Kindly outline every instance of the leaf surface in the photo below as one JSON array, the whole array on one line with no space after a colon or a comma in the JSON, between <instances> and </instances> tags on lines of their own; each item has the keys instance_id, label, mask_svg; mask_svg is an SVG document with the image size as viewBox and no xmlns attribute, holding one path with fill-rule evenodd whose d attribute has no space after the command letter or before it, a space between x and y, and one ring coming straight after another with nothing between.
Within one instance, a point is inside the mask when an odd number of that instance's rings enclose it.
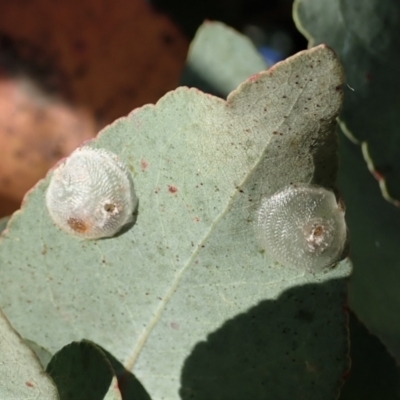
<instances>
[{"instance_id":1,"label":"leaf surface","mask_svg":"<svg viewBox=\"0 0 400 400\"><path fill-rule=\"evenodd\" d=\"M118 388L118 384L112 366L102 351L94 344L86 341L74 342L64 347L54 355L47 367L46 370L53 379L60 395L60 400L85 400L89 398L92 400L121 400L122 398Z\"/></svg>"},{"instance_id":2,"label":"leaf surface","mask_svg":"<svg viewBox=\"0 0 400 400\"><path fill-rule=\"evenodd\" d=\"M7 320L3 313L0 310L0 399L13 399L26 400L30 399L43 400L59 400L57 391L51 379L44 372L38 360L34 354L14 330Z\"/></svg>"},{"instance_id":3,"label":"leaf surface","mask_svg":"<svg viewBox=\"0 0 400 400\"><path fill-rule=\"evenodd\" d=\"M0 233L2 233L6 228L8 222L10 218L11 217L8 216L0 218Z\"/></svg>"},{"instance_id":4,"label":"leaf surface","mask_svg":"<svg viewBox=\"0 0 400 400\"><path fill-rule=\"evenodd\" d=\"M137 376L153 399L175 399L181 387L181 395L199 399L204 395L188 377L186 368L198 343L212 337L230 321L238 320L240 337L245 344L247 318L239 317L255 310L261 312L251 343L253 357L263 353L269 363L253 371L251 356L233 383L242 387L257 387L252 399L265 398L265 392L274 391L278 397L290 390L303 398L335 399L347 362L347 343L346 316L341 308L345 298L345 278L350 274L350 264L345 260L329 272L317 275L275 263L261 248L255 236L254 222L261 199L293 182L311 182L329 187L335 184L337 166L336 119L342 100L342 69L333 52L323 45L298 54L245 82L224 101L194 89L179 88L163 97L155 106L149 105L135 111L106 128L90 146L106 148L118 154L128 165L133 174L140 207L136 223L129 231L110 239L83 242L55 228L45 208L44 196L51 174L26 197L24 206L11 220L0 244L0 268L3 277L0 298L2 306L21 334L54 352L71 340L90 339L110 352ZM283 385L271 378L275 350L279 352L278 367L290 370ZM291 332L278 349L271 344L284 334L283 329ZM269 316L273 331L264 331ZM228 353L219 363L230 363ZM269 347L261 339L265 333ZM245 379L250 370L252 380Z\"/></svg>"}]
</instances>

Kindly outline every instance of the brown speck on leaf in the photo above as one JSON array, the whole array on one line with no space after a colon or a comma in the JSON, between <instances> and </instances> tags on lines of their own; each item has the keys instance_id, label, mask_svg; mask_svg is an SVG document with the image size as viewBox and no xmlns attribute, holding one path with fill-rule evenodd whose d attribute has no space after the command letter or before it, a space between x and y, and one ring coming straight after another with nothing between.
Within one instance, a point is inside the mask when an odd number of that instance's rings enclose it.
<instances>
[{"instance_id":1,"label":"brown speck on leaf","mask_svg":"<svg viewBox=\"0 0 400 400\"><path fill-rule=\"evenodd\" d=\"M25 384L27 387L33 388L34 386L34 384L28 381L26 381Z\"/></svg>"},{"instance_id":2,"label":"brown speck on leaf","mask_svg":"<svg viewBox=\"0 0 400 400\"><path fill-rule=\"evenodd\" d=\"M171 322L170 325L171 328L175 330L178 330L179 328L179 324L175 322Z\"/></svg>"},{"instance_id":3,"label":"brown speck on leaf","mask_svg":"<svg viewBox=\"0 0 400 400\"><path fill-rule=\"evenodd\" d=\"M384 175L379 171L376 168L372 173L373 177L378 181L380 181L384 179Z\"/></svg>"},{"instance_id":4,"label":"brown speck on leaf","mask_svg":"<svg viewBox=\"0 0 400 400\"><path fill-rule=\"evenodd\" d=\"M69 218L67 222L70 227L75 231L79 233L83 233L87 232L88 228L88 227L85 223L85 222L79 219L71 217L72 218Z\"/></svg>"},{"instance_id":5,"label":"brown speck on leaf","mask_svg":"<svg viewBox=\"0 0 400 400\"><path fill-rule=\"evenodd\" d=\"M142 159L140 162L140 166L142 171L145 171L146 170L148 166L148 162L146 160Z\"/></svg>"},{"instance_id":6,"label":"brown speck on leaf","mask_svg":"<svg viewBox=\"0 0 400 400\"><path fill-rule=\"evenodd\" d=\"M176 186L172 185L168 185L168 191L173 194L177 192L178 190Z\"/></svg>"}]
</instances>

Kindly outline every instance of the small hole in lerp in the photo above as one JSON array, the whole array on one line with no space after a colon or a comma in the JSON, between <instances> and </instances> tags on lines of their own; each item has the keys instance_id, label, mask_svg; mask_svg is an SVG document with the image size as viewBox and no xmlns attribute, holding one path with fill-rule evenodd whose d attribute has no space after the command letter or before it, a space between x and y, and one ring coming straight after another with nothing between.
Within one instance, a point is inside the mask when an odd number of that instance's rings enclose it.
<instances>
[{"instance_id":1,"label":"small hole in lerp","mask_svg":"<svg viewBox=\"0 0 400 400\"><path fill-rule=\"evenodd\" d=\"M106 212L113 213L116 207L114 204L108 203L106 204L105 204L104 208Z\"/></svg>"}]
</instances>

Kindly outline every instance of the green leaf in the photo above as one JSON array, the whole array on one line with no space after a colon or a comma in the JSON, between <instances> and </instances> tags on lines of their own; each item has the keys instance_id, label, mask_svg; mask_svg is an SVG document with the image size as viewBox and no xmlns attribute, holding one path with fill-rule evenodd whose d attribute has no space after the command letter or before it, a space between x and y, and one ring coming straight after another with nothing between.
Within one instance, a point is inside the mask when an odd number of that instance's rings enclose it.
<instances>
[{"instance_id":1,"label":"green leaf","mask_svg":"<svg viewBox=\"0 0 400 400\"><path fill-rule=\"evenodd\" d=\"M114 372L118 381L118 386L123 399L138 400L151 400L150 397L144 387L134 375L125 369L125 368L113 355L108 352L103 348L100 348L105 355L113 368Z\"/></svg>"},{"instance_id":2,"label":"green leaf","mask_svg":"<svg viewBox=\"0 0 400 400\"><path fill-rule=\"evenodd\" d=\"M0 399L15 399L22 400L26 399L49 400L55 400L59 399L56 388L50 378L44 372L38 360L34 354L24 342L22 338L15 332L1 311L0 312Z\"/></svg>"},{"instance_id":3,"label":"green leaf","mask_svg":"<svg viewBox=\"0 0 400 400\"><path fill-rule=\"evenodd\" d=\"M223 97L225 97L240 84L251 76L267 68L265 61L251 42L250 39L231 28L220 22L205 22L198 30L190 46L185 67L181 77L181 85L197 87L204 91Z\"/></svg>"},{"instance_id":4,"label":"green leaf","mask_svg":"<svg viewBox=\"0 0 400 400\"><path fill-rule=\"evenodd\" d=\"M60 395L60 400L85 400L89 398L92 400L118 399L122 399L118 388L118 384L111 365L102 351L94 344L86 341L74 342L64 347L58 352L53 357L48 365L46 370L53 379Z\"/></svg>"},{"instance_id":5,"label":"green leaf","mask_svg":"<svg viewBox=\"0 0 400 400\"><path fill-rule=\"evenodd\" d=\"M180 393L183 400L232 399L312 399L316 400L336 399L345 364L333 359L333 351L342 353L346 351L346 345L343 341L345 326L345 315L341 309L335 306L340 298L337 293L345 293L343 280L329 280L323 283L303 285L287 290L275 300L262 301L256 306L228 321L220 328L209 335L206 341L197 344L186 361L182 373L182 385ZM341 321L341 325L331 321ZM332 320L327 319L328 314Z\"/></svg>"},{"instance_id":6,"label":"green leaf","mask_svg":"<svg viewBox=\"0 0 400 400\"><path fill-rule=\"evenodd\" d=\"M294 7L294 16L298 29L310 40L310 46L325 42L335 50L344 65L348 86L346 90L343 110L340 117L343 122L343 127L350 136L363 143L363 152L369 168L380 178L380 183L384 196L390 200L389 196L400 201L400 158L398 152L400 145L400 89L400 51L400 37L398 33L398 23L400 16L400 2L396 0L347 1L341 0L296 0Z\"/></svg>"},{"instance_id":7,"label":"green leaf","mask_svg":"<svg viewBox=\"0 0 400 400\"><path fill-rule=\"evenodd\" d=\"M389 354L379 339L370 333L360 321L358 321L354 314L350 312L350 337L351 347L350 351L351 363L351 370L347 379L341 391L340 400L353 400L357 399L368 400L400 400L400 370L395 361Z\"/></svg>"},{"instance_id":8,"label":"green leaf","mask_svg":"<svg viewBox=\"0 0 400 400\"><path fill-rule=\"evenodd\" d=\"M400 300L398 285L400 281L400 255L398 250L400 241L400 210L384 200L373 178L363 166L360 148L342 137L340 145L340 155L341 165L339 177L339 184L346 206L346 217L350 232L351 245L350 254L354 269L349 285L349 298L350 306L369 330L380 338L392 354L398 359L400 358L400 322L399 318Z\"/></svg>"},{"instance_id":9,"label":"green leaf","mask_svg":"<svg viewBox=\"0 0 400 400\"><path fill-rule=\"evenodd\" d=\"M24 339L25 344L30 347L33 352L35 353L38 358L43 369L46 369L47 366L53 356L48 350L43 347L38 345L34 342L30 340L26 339Z\"/></svg>"},{"instance_id":10,"label":"green leaf","mask_svg":"<svg viewBox=\"0 0 400 400\"><path fill-rule=\"evenodd\" d=\"M302 393L302 398L325 399L336 397L347 362L347 340L346 317L341 308L345 298L345 278L350 274L350 263L344 261L327 273L315 274L275 263L261 248L256 238L254 224L261 199L293 182L314 183L334 187L337 163L336 117L341 104L342 69L333 52L323 45L296 55L244 83L224 101L194 89L180 88L166 95L154 106L146 106L117 121L103 131L90 146L106 148L116 153L127 163L133 174L139 206L136 224L126 232L113 238L94 241L79 240L57 229L50 219L44 204L44 196L51 174L28 195L21 211L14 215L0 243L0 261L1 275L0 302L15 325L24 336L53 351L71 341L86 337L109 351L137 376L153 399L176 399L182 384L182 391L193 390L186 386L188 375L181 379L182 367L188 363L198 343L218 332L227 322L238 318L244 343L247 339L241 315L254 312L284 319L281 325L269 332L260 328L269 320L259 320L256 332L251 337L252 349L245 368L251 367L251 357L262 355L271 361L281 349L288 354L251 371L252 380L245 379L249 371L239 368L234 384L242 391L255 385L258 389L252 399L262 399L270 392L284 395L290 390L292 399ZM279 348L264 345L266 340L272 343L284 330L292 332ZM277 368L289 371L284 385L271 378ZM307 382L299 381L299 367L310 372ZM269 313L263 314L264 301ZM202 395L191 393L193 399ZM235 342L230 349L235 353Z\"/></svg>"},{"instance_id":11,"label":"green leaf","mask_svg":"<svg viewBox=\"0 0 400 400\"><path fill-rule=\"evenodd\" d=\"M2 233L5 229L10 218L10 216L8 216L6 217L0 218L0 233Z\"/></svg>"}]
</instances>

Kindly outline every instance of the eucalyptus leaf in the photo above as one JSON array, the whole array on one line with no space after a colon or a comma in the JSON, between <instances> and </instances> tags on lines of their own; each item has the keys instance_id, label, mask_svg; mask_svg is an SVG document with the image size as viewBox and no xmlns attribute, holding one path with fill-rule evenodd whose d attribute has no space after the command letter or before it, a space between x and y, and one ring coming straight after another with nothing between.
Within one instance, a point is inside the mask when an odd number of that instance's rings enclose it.
<instances>
[{"instance_id":1,"label":"eucalyptus leaf","mask_svg":"<svg viewBox=\"0 0 400 400\"><path fill-rule=\"evenodd\" d=\"M10 218L10 216L5 216L7 217L0 218L0 233L4 231L6 228L8 222Z\"/></svg>"},{"instance_id":2,"label":"eucalyptus leaf","mask_svg":"<svg viewBox=\"0 0 400 400\"><path fill-rule=\"evenodd\" d=\"M54 355L48 365L46 370L53 379L60 395L60 400L84 400L88 399L95 400L122 399L118 387L118 383L111 365L104 353L94 344L86 341L74 342L64 347Z\"/></svg>"},{"instance_id":3,"label":"eucalyptus leaf","mask_svg":"<svg viewBox=\"0 0 400 400\"><path fill-rule=\"evenodd\" d=\"M43 347L38 345L34 342L30 340L26 339L24 339L25 344L30 347L33 352L35 353L38 358L43 369L46 369L47 366L53 356L50 352Z\"/></svg>"},{"instance_id":4,"label":"eucalyptus leaf","mask_svg":"<svg viewBox=\"0 0 400 400\"><path fill-rule=\"evenodd\" d=\"M400 73L400 38L399 34L400 4L399 0L371 0L367 1L351 0L296 0L294 7L294 18L298 28L309 40L310 47L323 42L335 50L343 64L345 70L348 86L346 90L343 110L340 116L346 133L360 142L365 142L363 149L364 155L369 167L380 180L382 191L386 198L400 200L400 159L399 155L400 141Z\"/></svg>"},{"instance_id":5,"label":"eucalyptus leaf","mask_svg":"<svg viewBox=\"0 0 400 400\"><path fill-rule=\"evenodd\" d=\"M241 84L225 101L193 89L179 88L163 97L155 106L147 105L110 125L89 146L107 149L119 155L132 171L139 207L135 225L121 234L109 239L86 241L67 235L54 225L45 207L44 198L52 173L27 195L22 209L14 215L0 243L0 263L1 273L0 304L22 335L55 352L66 343L86 337L106 349L138 377L153 400L177 398L180 390L196 399L204 395L192 385L186 369L199 343L213 337L231 321L240 327L238 340L246 341L245 328L253 312L261 317L249 344L252 348L243 371L238 364L238 377L231 383L241 387L236 396L256 384L253 399L264 399L266 391L274 392L277 398L297 398L299 392L307 399L336 399L344 371L348 368L346 316L342 309L346 296L345 279L352 269L347 259L329 271L317 274L275 262L263 251L256 237L254 225L261 199L294 182L319 184L332 189L335 185L337 166L336 118L342 102L342 69L334 53L324 45L296 55ZM270 362L251 371L252 380L238 378L248 374L251 358L263 355ZM283 385L271 378L272 368L289 371ZM232 354L217 361L222 364L235 356L236 344L232 343ZM272 330L264 330L261 325L284 321ZM306 383L299 379L298 368L308 371ZM288 352L273 364L274 351ZM272 346L278 335L282 335L280 348ZM224 398L234 400L232 387ZM285 337L283 329L292 332Z\"/></svg>"},{"instance_id":6,"label":"eucalyptus leaf","mask_svg":"<svg viewBox=\"0 0 400 400\"><path fill-rule=\"evenodd\" d=\"M350 354L352 362L350 373L341 391L340 400L352 400L356 399L369 400L400 400L400 368L396 365L396 361L387 351L385 347L378 338L369 332L366 328L356 317L354 313L350 313L350 339L351 345Z\"/></svg>"},{"instance_id":7,"label":"eucalyptus leaf","mask_svg":"<svg viewBox=\"0 0 400 400\"><path fill-rule=\"evenodd\" d=\"M190 87L194 86L213 94L225 97L240 84L252 75L264 70L267 68L265 61L249 39L232 28L220 22L205 22L198 30L190 46L185 66L182 74L180 83Z\"/></svg>"},{"instance_id":8,"label":"eucalyptus leaf","mask_svg":"<svg viewBox=\"0 0 400 400\"><path fill-rule=\"evenodd\" d=\"M400 356L400 321L398 317L400 306L400 298L397 284L400 280L400 257L398 249L400 238L400 210L384 200L374 179L363 166L360 148L342 137L340 149L341 165L339 177L339 184L346 206L351 243L350 256L355 268L349 283L349 304L359 318L373 334L377 335L383 342L389 351L399 360Z\"/></svg>"},{"instance_id":9,"label":"eucalyptus leaf","mask_svg":"<svg viewBox=\"0 0 400 400\"><path fill-rule=\"evenodd\" d=\"M38 360L35 355L24 342L22 338L17 334L7 320L3 313L0 310L0 399L10 399L26 400L30 399L43 400L59 400L56 388L49 376L45 374Z\"/></svg>"},{"instance_id":10,"label":"eucalyptus leaf","mask_svg":"<svg viewBox=\"0 0 400 400\"><path fill-rule=\"evenodd\" d=\"M124 400L151 400L150 397L145 389L138 379L121 364L113 355L103 348L101 348L102 351L107 358L111 365L115 373L116 377L118 381L118 388Z\"/></svg>"}]
</instances>

